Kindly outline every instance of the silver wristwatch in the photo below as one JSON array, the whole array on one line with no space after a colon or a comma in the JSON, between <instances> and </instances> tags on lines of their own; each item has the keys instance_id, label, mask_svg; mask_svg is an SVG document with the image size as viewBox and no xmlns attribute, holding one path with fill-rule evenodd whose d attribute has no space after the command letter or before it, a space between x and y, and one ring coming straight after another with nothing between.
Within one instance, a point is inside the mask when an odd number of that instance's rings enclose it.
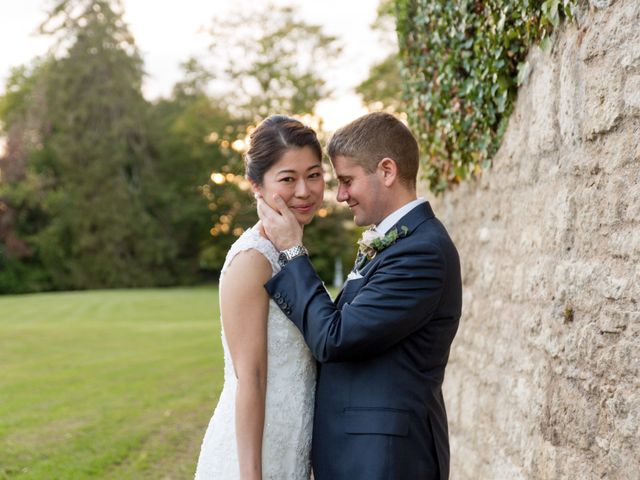
<instances>
[{"instance_id":1,"label":"silver wristwatch","mask_svg":"<svg viewBox=\"0 0 640 480\"><path fill-rule=\"evenodd\" d=\"M285 250L284 250L279 253L278 262L281 267L284 267L288 262L297 257L305 255L308 255L308 251L303 245L298 245Z\"/></svg>"}]
</instances>

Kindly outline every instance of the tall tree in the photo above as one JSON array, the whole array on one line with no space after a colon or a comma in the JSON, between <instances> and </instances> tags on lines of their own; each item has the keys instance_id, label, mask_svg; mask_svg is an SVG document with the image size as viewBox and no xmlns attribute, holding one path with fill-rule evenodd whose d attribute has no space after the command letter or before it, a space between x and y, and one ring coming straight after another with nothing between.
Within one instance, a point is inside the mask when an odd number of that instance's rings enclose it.
<instances>
[{"instance_id":1,"label":"tall tree","mask_svg":"<svg viewBox=\"0 0 640 480\"><path fill-rule=\"evenodd\" d=\"M38 236L37 243L43 261L58 288L80 288L163 284L171 281L171 266L175 248L166 227L163 212L154 208L149 200L161 185L146 131L147 105L141 93L142 63L132 36L122 18L122 8L120 0L55 0L50 14L41 27L42 32L57 36L62 48L69 47L53 65L47 80L47 115L49 130L43 141L43 149L49 153L39 167L52 183L44 203L50 222Z\"/></svg>"},{"instance_id":2,"label":"tall tree","mask_svg":"<svg viewBox=\"0 0 640 480\"><path fill-rule=\"evenodd\" d=\"M303 115L312 113L318 100L329 97L330 92L326 83L326 72L341 49L336 37L326 34L321 26L309 23L301 19L297 10L290 6L280 6L269 2L254 5L249 9L238 3L225 18L215 18L210 31L212 38L211 51L216 77L230 87L226 92L235 114L256 122L273 113Z\"/></svg>"},{"instance_id":3,"label":"tall tree","mask_svg":"<svg viewBox=\"0 0 640 480\"><path fill-rule=\"evenodd\" d=\"M219 270L230 243L235 239L232 231L213 242L210 232L212 225L218 223L220 215L232 209L238 198L246 198L232 182L224 186L225 195L215 195L211 188L213 183L210 177L212 169L224 176L240 170L242 163L241 155L229 146L246 135L246 125L244 121L230 117L223 100L207 94L206 88L212 76L194 58L183 64L184 79L175 85L171 97L157 102L152 108L151 127L154 145L159 157L159 173L166 181L160 195L167 200L168 206L163 209L170 218L169 224L178 249L175 264L184 279L198 280L198 270ZM231 196L231 205L225 200Z\"/></svg>"},{"instance_id":4,"label":"tall tree","mask_svg":"<svg viewBox=\"0 0 640 480\"><path fill-rule=\"evenodd\" d=\"M48 220L41 205L48 180L32 167L32 160L40 154L43 134L46 129L46 121L43 114L46 110L45 89L45 80L52 59L39 59L30 64L13 69L5 85L5 92L0 98L0 124L6 144L0 158L0 293L19 293L50 288L50 278L39 258L33 239Z\"/></svg>"}]
</instances>

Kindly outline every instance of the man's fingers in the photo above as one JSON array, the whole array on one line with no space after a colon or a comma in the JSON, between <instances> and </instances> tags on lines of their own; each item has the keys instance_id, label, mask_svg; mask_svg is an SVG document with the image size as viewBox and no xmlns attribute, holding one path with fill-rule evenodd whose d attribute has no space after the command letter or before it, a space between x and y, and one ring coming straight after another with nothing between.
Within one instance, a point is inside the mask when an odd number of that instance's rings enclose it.
<instances>
[{"instance_id":1,"label":"man's fingers","mask_svg":"<svg viewBox=\"0 0 640 480\"><path fill-rule=\"evenodd\" d=\"M270 219L279 214L275 211L264 201L262 197L257 199L257 208L259 217L263 220L266 219Z\"/></svg>"}]
</instances>

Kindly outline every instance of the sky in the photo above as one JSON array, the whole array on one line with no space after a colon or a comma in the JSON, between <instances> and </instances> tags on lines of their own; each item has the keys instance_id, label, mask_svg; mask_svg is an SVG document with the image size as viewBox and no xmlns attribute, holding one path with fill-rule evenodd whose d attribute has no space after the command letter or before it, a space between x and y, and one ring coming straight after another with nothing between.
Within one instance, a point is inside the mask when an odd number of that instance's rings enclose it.
<instances>
[{"instance_id":1,"label":"sky","mask_svg":"<svg viewBox=\"0 0 640 480\"><path fill-rule=\"evenodd\" d=\"M169 94L174 83L182 77L179 66L188 57L205 53L209 42L207 35L200 32L201 27L207 27L215 15L228 10L234 2L227 0L187 0L173 1L123 0L126 20L144 59L147 73L143 89L146 98L150 100ZM298 6L300 14L306 21L322 25L326 33L338 36L342 42L344 49L335 69L327 79L334 92L334 98L320 102L316 113L325 119L325 128L332 130L366 112L353 88L367 78L370 66L385 57L390 48L378 32L373 32L370 27L375 18L379 0L325 0L321 1L303 0L274 0L277 4ZM45 53L51 44L50 39L35 34L37 27L44 18L48 0L0 0L0 5L5 3L0 20L0 91L4 90L4 84L12 67L26 63L37 55ZM250 4L266 0L253 0Z\"/></svg>"}]
</instances>

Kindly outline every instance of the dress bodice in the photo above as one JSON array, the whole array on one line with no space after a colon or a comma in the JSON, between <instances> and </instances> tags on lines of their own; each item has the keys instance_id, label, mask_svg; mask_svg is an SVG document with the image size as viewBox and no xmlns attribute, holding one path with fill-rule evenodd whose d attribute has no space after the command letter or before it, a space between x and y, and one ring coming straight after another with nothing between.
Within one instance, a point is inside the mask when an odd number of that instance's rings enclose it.
<instances>
[{"instance_id":1,"label":"dress bodice","mask_svg":"<svg viewBox=\"0 0 640 480\"><path fill-rule=\"evenodd\" d=\"M310 452L315 386L316 364L301 334L295 326L283 313L274 301L270 299L267 323L267 387L265 405L265 422L263 438L263 479L274 479L309 480ZM215 412L204 439L196 478L237 478L237 456L235 440L235 395L237 381L223 326L221 332L224 355L224 386ZM246 230L232 246L227 254L220 278L220 285L223 285L225 273L238 253L252 249L262 254L270 262L273 276L279 272L278 252L270 241L261 236L257 227Z\"/></svg>"}]
</instances>

